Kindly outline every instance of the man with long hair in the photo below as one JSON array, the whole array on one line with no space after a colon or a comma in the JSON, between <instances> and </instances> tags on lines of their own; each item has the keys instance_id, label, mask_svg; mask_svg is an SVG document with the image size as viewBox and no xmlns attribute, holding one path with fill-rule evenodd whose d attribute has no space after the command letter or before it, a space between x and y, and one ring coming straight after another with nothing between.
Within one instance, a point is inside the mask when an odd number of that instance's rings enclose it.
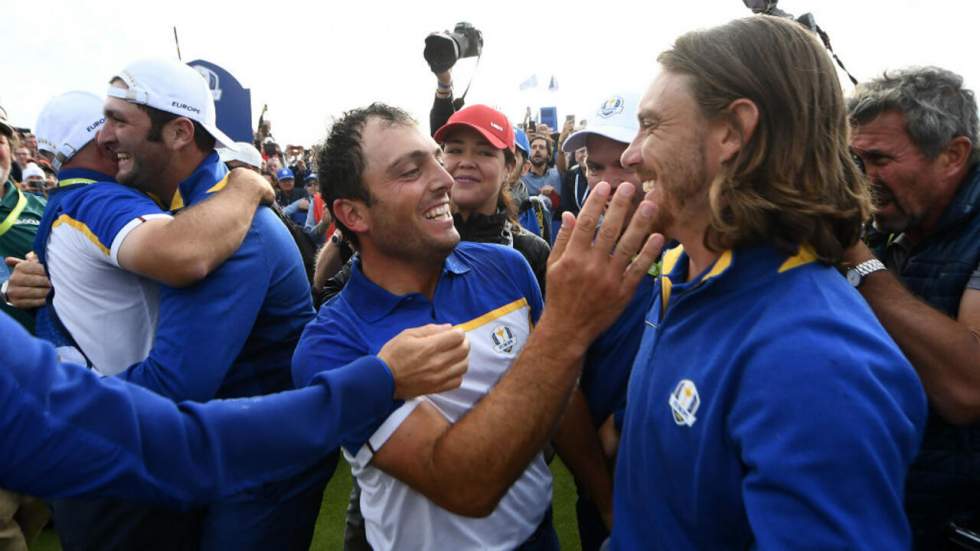
<instances>
[{"instance_id":1,"label":"man with long hair","mask_svg":"<svg viewBox=\"0 0 980 551\"><path fill-rule=\"evenodd\" d=\"M910 533L902 508L903 481L924 429L925 397L914 371L860 296L833 267L856 240L871 209L865 183L848 150L848 127L842 92L832 64L817 39L793 21L759 16L684 35L658 58L662 70L638 105L639 132L623 155L623 165L635 169L657 205L657 229L681 244L664 255L663 267L631 377L615 482L613 549L663 548L668 549L907 549Z\"/></svg>"}]
</instances>

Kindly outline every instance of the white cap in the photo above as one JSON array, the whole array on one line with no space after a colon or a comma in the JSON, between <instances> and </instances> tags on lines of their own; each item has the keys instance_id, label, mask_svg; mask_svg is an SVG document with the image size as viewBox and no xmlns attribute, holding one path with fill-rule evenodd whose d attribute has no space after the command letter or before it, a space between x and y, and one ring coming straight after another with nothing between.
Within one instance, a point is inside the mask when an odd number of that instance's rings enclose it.
<instances>
[{"instance_id":1,"label":"white cap","mask_svg":"<svg viewBox=\"0 0 980 551\"><path fill-rule=\"evenodd\" d=\"M219 148L218 153L221 161L226 163L230 161L238 161L256 169L261 169L263 160L261 155L257 149L250 143L246 142L235 142L235 149Z\"/></svg>"},{"instance_id":2,"label":"white cap","mask_svg":"<svg viewBox=\"0 0 980 551\"><path fill-rule=\"evenodd\" d=\"M586 145L586 140L589 134L596 134L618 142L629 144L639 131L637 116L639 98L637 94L624 93L610 96L600 105L594 119L590 119L587 127L568 136L561 148L566 152L571 152Z\"/></svg>"},{"instance_id":3,"label":"white cap","mask_svg":"<svg viewBox=\"0 0 980 551\"><path fill-rule=\"evenodd\" d=\"M29 177L38 177L44 180L46 177L43 171L36 163L29 162L22 172L22 181L27 181Z\"/></svg>"},{"instance_id":4,"label":"white cap","mask_svg":"<svg viewBox=\"0 0 980 551\"><path fill-rule=\"evenodd\" d=\"M91 141L105 122L103 111L103 100L95 94L79 91L72 91L55 97L48 101L39 115L36 126L36 134L39 150L51 152L55 157L52 164L56 171L61 170L62 164L70 159Z\"/></svg>"},{"instance_id":5,"label":"white cap","mask_svg":"<svg viewBox=\"0 0 980 551\"><path fill-rule=\"evenodd\" d=\"M129 87L125 89L110 85L107 92L108 96L143 105L190 119L199 123L214 137L220 147L235 149L234 142L217 127L214 101L207 82L198 71L188 65L165 59L145 59L130 64L109 81L120 79Z\"/></svg>"}]
</instances>

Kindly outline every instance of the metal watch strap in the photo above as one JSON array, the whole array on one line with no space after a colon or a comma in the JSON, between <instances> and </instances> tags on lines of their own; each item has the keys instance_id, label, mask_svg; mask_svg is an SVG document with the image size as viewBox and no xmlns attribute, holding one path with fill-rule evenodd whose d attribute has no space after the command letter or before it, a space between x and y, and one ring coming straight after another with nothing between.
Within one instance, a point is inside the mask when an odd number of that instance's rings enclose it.
<instances>
[{"instance_id":1,"label":"metal watch strap","mask_svg":"<svg viewBox=\"0 0 980 551\"><path fill-rule=\"evenodd\" d=\"M875 272L887 270L887 268L878 258L874 258L857 264L854 268L861 275L862 279L868 275Z\"/></svg>"}]
</instances>

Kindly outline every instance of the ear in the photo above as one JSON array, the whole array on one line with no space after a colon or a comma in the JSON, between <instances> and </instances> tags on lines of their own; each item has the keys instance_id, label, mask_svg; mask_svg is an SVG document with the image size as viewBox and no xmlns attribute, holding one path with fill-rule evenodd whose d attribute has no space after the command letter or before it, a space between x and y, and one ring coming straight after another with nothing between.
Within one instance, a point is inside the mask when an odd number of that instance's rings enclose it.
<instances>
[{"instance_id":1,"label":"ear","mask_svg":"<svg viewBox=\"0 0 980 551\"><path fill-rule=\"evenodd\" d=\"M363 201L350 199L335 199L333 203L333 211L338 221L355 233L360 234L369 231L371 225L367 206L365 205Z\"/></svg>"},{"instance_id":2,"label":"ear","mask_svg":"<svg viewBox=\"0 0 980 551\"><path fill-rule=\"evenodd\" d=\"M965 166L969 164L970 158L973 151L973 145L971 140L963 135L952 139L940 156L943 163L943 169L951 175L957 175Z\"/></svg>"},{"instance_id":3,"label":"ear","mask_svg":"<svg viewBox=\"0 0 980 551\"><path fill-rule=\"evenodd\" d=\"M759 110L754 102L746 98L739 98L730 103L727 109L728 116L722 118L721 122L719 143L721 154L721 162L725 163L734 159L745 144L749 142L758 124L759 116Z\"/></svg>"},{"instance_id":4,"label":"ear","mask_svg":"<svg viewBox=\"0 0 980 551\"><path fill-rule=\"evenodd\" d=\"M167 123L164 129L164 135L168 144L174 150L179 150L194 143L194 125L192 121L185 117L179 117Z\"/></svg>"}]
</instances>

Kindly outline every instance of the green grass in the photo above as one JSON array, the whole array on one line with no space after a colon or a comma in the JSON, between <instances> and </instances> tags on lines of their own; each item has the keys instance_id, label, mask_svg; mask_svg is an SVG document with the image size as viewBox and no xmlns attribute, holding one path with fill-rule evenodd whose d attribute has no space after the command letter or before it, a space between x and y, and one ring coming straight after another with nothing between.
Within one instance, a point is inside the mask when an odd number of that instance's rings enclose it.
<instances>
[{"instance_id":1,"label":"green grass","mask_svg":"<svg viewBox=\"0 0 980 551\"><path fill-rule=\"evenodd\" d=\"M320 513L316 526L311 551L330 551L342 549L345 512L351 487L351 478L349 468L342 460L325 491ZM573 479L557 457L550 466L554 475L554 493L553 500L555 529L558 533L562 551L580 551L580 547L575 516L575 504L576 492ZM31 547L32 551L60 551L61 547L56 534L51 529L45 529Z\"/></svg>"}]
</instances>

